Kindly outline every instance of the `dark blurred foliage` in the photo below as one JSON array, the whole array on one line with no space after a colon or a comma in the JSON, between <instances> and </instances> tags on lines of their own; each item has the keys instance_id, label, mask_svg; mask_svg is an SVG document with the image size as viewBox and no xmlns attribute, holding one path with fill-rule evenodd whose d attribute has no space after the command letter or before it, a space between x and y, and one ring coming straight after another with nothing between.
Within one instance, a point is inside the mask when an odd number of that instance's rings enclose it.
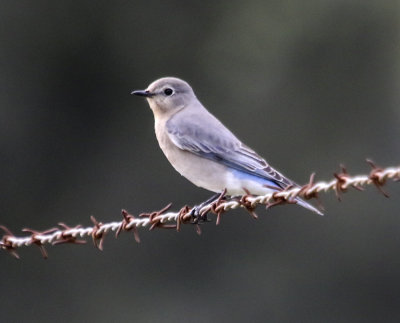
<instances>
[{"instance_id":1,"label":"dark blurred foliage","mask_svg":"<svg viewBox=\"0 0 400 323\"><path fill-rule=\"evenodd\" d=\"M231 1L224 4L213 1L192 2L176 1L122 1L1 1L0 6L0 222L16 233L22 228L46 229L60 222L89 225L92 214L102 221L118 220L121 207L135 214L160 208L169 202L174 202L174 209L203 200L210 194L192 185L173 170L159 150L153 131L153 118L145 100L130 96L131 89L144 88L155 79L168 75L181 77L191 84L200 100L245 142L292 179L304 184L312 171L317 171L317 179L329 179L343 162L351 173L365 173L370 170L364 161L367 156L383 166L398 165L400 153L400 42L398 1ZM392 198L386 199L371 187L364 193L350 191L339 204L332 194L322 197L327 216L319 217L299 207L287 206L258 211L260 218L255 222L243 211L233 211L224 216L221 226L203 225L203 235L197 236L193 227L187 225L182 232L141 230L142 244L136 244L132 235L124 234L117 240L108 235L103 253L90 246L60 246L49 249L50 258L44 262L35 248L22 249L20 262L1 252L1 322L80 322L84 321L203 322L353 322L400 321L400 186L392 183L387 188Z\"/></svg>"}]
</instances>

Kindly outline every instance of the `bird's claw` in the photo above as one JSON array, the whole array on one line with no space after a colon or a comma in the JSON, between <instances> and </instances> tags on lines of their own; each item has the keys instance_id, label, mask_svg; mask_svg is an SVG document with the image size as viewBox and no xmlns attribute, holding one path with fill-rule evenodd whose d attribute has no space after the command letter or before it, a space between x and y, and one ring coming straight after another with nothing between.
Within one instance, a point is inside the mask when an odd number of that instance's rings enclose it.
<instances>
[{"instance_id":1,"label":"bird's claw","mask_svg":"<svg viewBox=\"0 0 400 323\"><path fill-rule=\"evenodd\" d=\"M192 223L195 224L200 224L211 221L207 216L208 212L206 212L200 213L201 209L205 206L201 204L193 207L189 214L192 216Z\"/></svg>"},{"instance_id":2,"label":"bird's claw","mask_svg":"<svg viewBox=\"0 0 400 323\"><path fill-rule=\"evenodd\" d=\"M201 224L207 222L211 222L210 218L209 220L207 216L207 215L210 210L210 208L205 209L202 213L201 211L204 207L216 201L218 202L222 199L223 199L226 192L225 188L222 193L218 193L214 195L205 201L197 205L192 208L189 214L192 216L192 223L195 224Z\"/></svg>"}]
</instances>

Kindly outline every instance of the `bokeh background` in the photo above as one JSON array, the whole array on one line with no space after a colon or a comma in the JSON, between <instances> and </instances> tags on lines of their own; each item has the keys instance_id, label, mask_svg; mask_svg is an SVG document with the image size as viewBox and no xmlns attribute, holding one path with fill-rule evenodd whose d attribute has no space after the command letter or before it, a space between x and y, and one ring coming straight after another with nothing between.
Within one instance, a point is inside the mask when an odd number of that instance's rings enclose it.
<instances>
[{"instance_id":1,"label":"bokeh background","mask_svg":"<svg viewBox=\"0 0 400 323\"><path fill-rule=\"evenodd\" d=\"M1 1L0 9L0 222L16 233L24 227L42 230L60 223L90 225L90 214L102 221L119 220L121 207L134 214L158 209L172 201L175 209L207 199L210 193L194 186L173 170L158 147L153 131L153 116L145 100L130 95L131 89L142 89L161 76L177 76L189 82L204 105L274 166L299 183L305 183L313 170L319 179L330 179L343 162L352 174L370 172L364 158L370 157L382 166L398 165L400 153L400 18L398 1L233 1L222 3L215 1ZM363 192L351 191L339 203L333 194L321 196L327 215L321 218L297 206L280 206L266 212L260 207L257 222L242 210L229 212L218 227L211 223L202 226L203 234L198 237L193 226L185 226L182 232L141 229L142 244L135 243L131 234L122 234L116 241L110 234L105 242L105 250L101 253L90 244L83 246L65 245L47 248L51 258L43 261L37 248L20 249L21 260L17 261L4 252L0 253L0 314L2 322L111 322L135 321L142 322L337 322L398 321L400 317L400 186L392 183L386 187L392 198L386 199L372 187Z\"/></svg>"}]
</instances>

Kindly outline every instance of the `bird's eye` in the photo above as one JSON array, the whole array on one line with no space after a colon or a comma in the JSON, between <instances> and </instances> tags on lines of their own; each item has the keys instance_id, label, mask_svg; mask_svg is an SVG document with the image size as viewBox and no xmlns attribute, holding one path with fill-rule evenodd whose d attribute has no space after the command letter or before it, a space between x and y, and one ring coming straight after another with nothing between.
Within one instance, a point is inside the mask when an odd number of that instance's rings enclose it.
<instances>
[{"instance_id":1,"label":"bird's eye","mask_svg":"<svg viewBox=\"0 0 400 323\"><path fill-rule=\"evenodd\" d=\"M169 88L167 88L164 90L164 94L168 96L169 96L173 94L173 90Z\"/></svg>"}]
</instances>

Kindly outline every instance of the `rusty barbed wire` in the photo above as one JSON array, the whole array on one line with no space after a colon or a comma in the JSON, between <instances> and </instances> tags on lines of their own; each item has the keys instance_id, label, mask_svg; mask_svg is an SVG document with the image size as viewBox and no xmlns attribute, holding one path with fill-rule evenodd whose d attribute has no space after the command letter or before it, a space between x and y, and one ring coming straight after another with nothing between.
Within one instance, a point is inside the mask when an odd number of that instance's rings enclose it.
<instances>
[{"instance_id":1,"label":"rusty barbed wire","mask_svg":"<svg viewBox=\"0 0 400 323\"><path fill-rule=\"evenodd\" d=\"M166 228L180 230L182 224L191 223L195 225L197 232L201 233L198 218L194 218L191 213L192 209L186 205L177 212L169 212L171 203L160 210L148 213L141 213L136 217L122 209L122 221L105 223L99 222L91 215L93 226L85 227L78 225L74 227L70 227L63 223L58 223L58 226L44 231L38 231L30 229L23 229L22 232L30 232L29 236L21 237L16 236L6 227L0 224L0 228L5 232L0 242L0 249L7 251L16 258L20 258L16 250L21 247L34 245L38 246L44 259L49 257L45 248L46 244L54 245L67 243L76 244L83 244L87 242L82 238L92 238L95 247L102 250L105 236L112 230L117 238L122 231L132 231L136 241L140 242L138 228L150 226L150 230L157 228ZM200 210L201 216L211 213L216 215L216 225L220 224L222 214L232 209L243 208L249 212L253 218L257 218L255 210L258 205L265 205L267 209L280 204L293 203L296 197L307 199L318 198L318 193L323 192L334 191L338 199L341 200L341 194L347 191L349 187L362 191L364 186L373 185L387 198L388 194L382 188L388 180L400 181L400 167L389 167L384 169L376 166L371 160L366 160L372 169L368 175L351 176L342 165L341 172L334 174L334 179L329 182L314 182L315 174L311 175L308 183L300 187L289 187L281 191L260 196L255 196L248 194L238 197L225 197L226 191L222 192L218 199L204 206Z\"/></svg>"}]
</instances>

